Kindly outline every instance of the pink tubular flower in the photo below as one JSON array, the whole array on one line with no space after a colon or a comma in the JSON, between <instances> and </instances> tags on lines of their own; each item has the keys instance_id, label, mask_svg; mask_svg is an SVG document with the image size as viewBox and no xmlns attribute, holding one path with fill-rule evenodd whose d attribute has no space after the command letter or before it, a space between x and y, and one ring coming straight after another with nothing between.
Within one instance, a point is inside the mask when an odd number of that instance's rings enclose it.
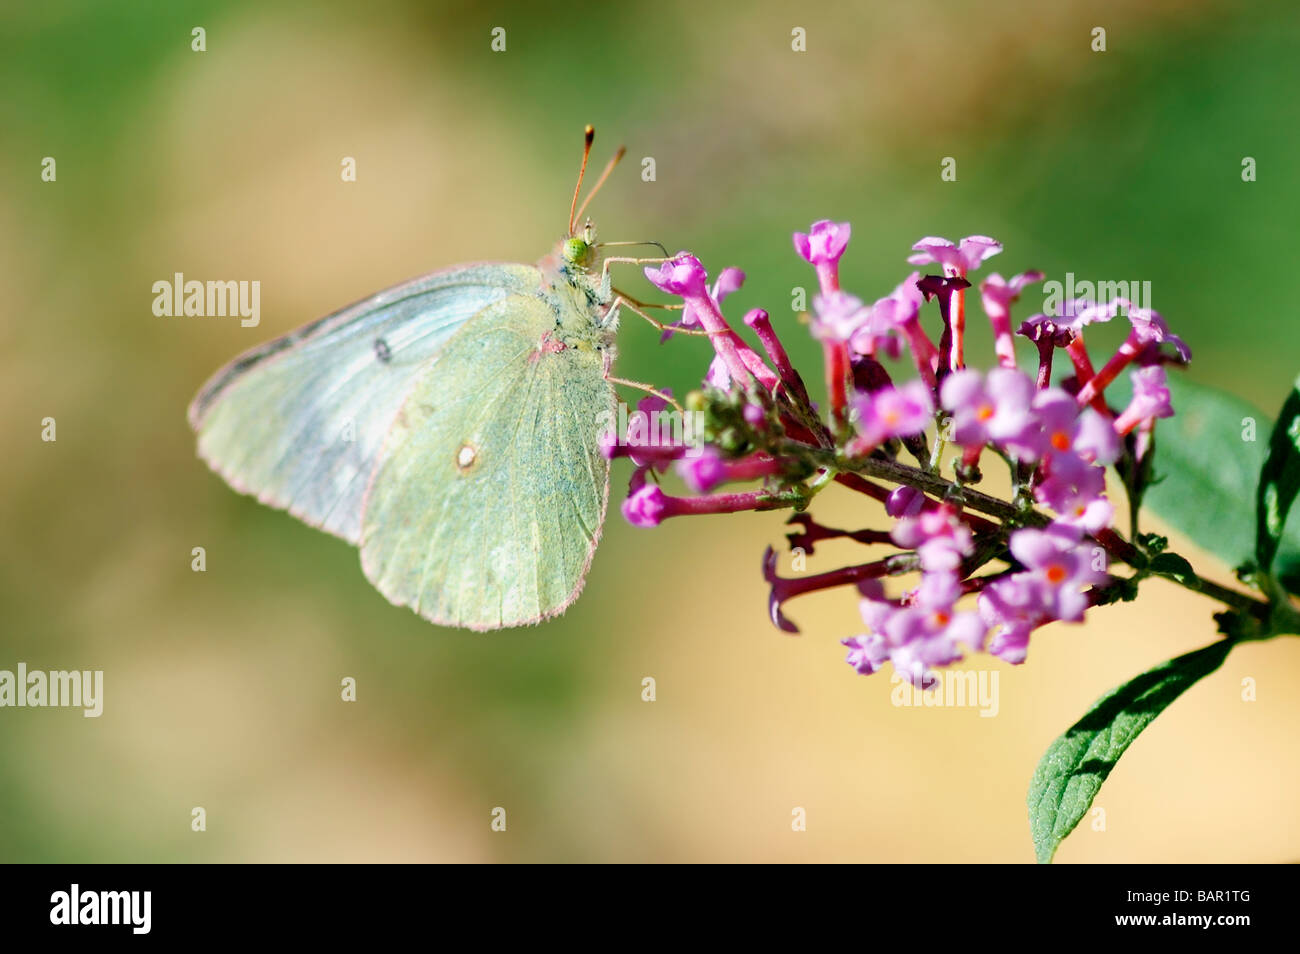
<instances>
[{"instance_id":1,"label":"pink tubular flower","mask_svg":"<svg viewBox=\"0 0 1300 954\"><path fill-rule=\"evenodd\" d=\"M1058 388L1052 388L1037 394L1034 407L1042 426L1043 462L1040 481L1033 491L1036 499L1058 513L1057 523L1095 533L1109 526L1113 516L1113 507L1104 495L1105 486L1104 465L1114 462L1120 454L1119 443L1110 422L1090 407L1080 408L1069 394Z\"/></svg>"},{"instance_id":2,"label":"pink tubular flower","mask_svg":"<svg viewBox=\"0 0 1300 954\"><path fill-rule=\"evenodd\" d=\"M809 233L793 233L793 245L798 254L816 268L823 294L829 294L839 289L838 265L850 238L851 230L849 223L835 223L828 220L814 222Z\"/></svg>"},{"instance_id":3,"label":"pink tubular flower","mask_svg":"<svg viewBox=\"0 0 1300 954\"><path fill-rule=\"evenodd\" d=\"M883 634L874 632L842 639L841 643L849 649L845 659L859 674L868 675L880 670L889 658L889 649Z\"/></svg>"},{"instance_id":4,"label":"pink tubular flower","mask_svg":"<svg viewBox=\"0 0 1300 954\"><path fill-rule=\"evenodd\" d=\"M927 571L953 571L959 567L963 558L973 553L973 539L969 527L959 519L954 508L945 504L935 509L900 519L891 532L892 539L900 547L916 550L922 568Z\"/></svg>"},{"instance_id":5,"label":"pink tubular flower","mask_svg":"<svg viewBox=\"0 0 1300 954\"><path fill-rule=\"evenodd\" d=\"M1034 499L1061 514L1077 513L1102 495L1105 489L1104 470L1086 461L1076 453L1067 451L1048 455L1041 467L1042 478L1034 489Z\"/></svg>"},{"instance_id":6,"label":"pink tubular flower","mask_svg":"<svg viewBox=\"0 0 1300 954\"><path fill-rule=\"evenodd\" d=\"M928 236L915 243L912 249L918 253L908 257L908 263L915 265L940 264L948 276L965 277L985 260L1001 252L1003 247L998 241L986 236L971 236L964 238L956 245L945 238Z\"/></svg>"},{"instance_id":7,"label":"pink tubular flower","mask_svg":"<svg viewBox=\"0 0 1300 954\"><path fill-rule=\"evenodd\" d=\"M1001 244L988 236L968 236L955 245L946 239L932 236L921 239L912 248L918 253L908 258L909 264L920 265L935 263L942 265L946 277L964 279L986 259L1003 251ZM948 351L949 369L954 371L964 367L965 290L957 287L951 294L950 317L951 346Z\"/></svg>"},{"instance_id":8,"label":"pink tubular flower","mask_svg":"<svg viewBox=\"0 0 1300 954\"><path fill-rule=\"evenodd\" d=\"M730 461L724 460L714 446L707 446L699 456L679 459L676 466L678 475L695 493L707 493L720 484L727 482L756 480L781 473L784 468L782 462L766 454L754 454L740 460Z\"/></svg>"},{"instance_id":9,"label":"pink tubular flower","mask_svg":"<svg viewBox=\"0 0 1300 954\"><path fill-rule=\"evenodd\" d=\"M1054 525L1046 530L1026 529L1017 531L1009 538L1012 555L1025 567L1025 571L995 581L981 593L979 601L980 614L994 632L988 651L1006 661L1017 665L1026 659L1029 636L1034 628L1056 620L1080 622L1089 603L1085 588L1105 582L1108 578L1104 572L1094 569L1091 547L1079 543L1078 529Z\"/></svg>"},{"instance_id":10,"label":"pink tubular flower","mask_svg":"<svg viewBox=\"0 0 1300 954\"><path fill-rule=\"evenodd\" d=\"M658 269L647 267L644 270L646 278L661 291L687 299L708 297L707 273L699 260L688 252L679 252L677 256L660 264Z\"/></svg>"},{"instance_id":11,"label":"pink tubular flower","mask_svg":"<svg viewBox=\"0 0 1300 954\"><path fill-rule=\"evenodd\" d=\"M766 510L780 505L779 499L762 490L738 493L688 497L669 496L657 485L646 481L645 468L640 468L633 474L629 487L629 493L622 505L622 513L629 523L642 528L653 527L672 517L689 515L724 514L755 510Z\"/></svg>"},{"instance_id":12,"label":"pink tubular flower","mask_svg":"<svg viewBox=\"0 0 1300 954\"><path fill-rule=\"evenodd\" d=\"M660 265L658 269L644 268L646 278L660 290L683 298L686 308L691 310L705 330L710 332L710 339L718 358L710 372L710 381L724 388L733 380L743 384L755 379L769 389L775 386L777 377L728 325L707 286L707 273L697 258L689 253L682 252Z\"/></svg>"},{"instance_id":13,"label":"pink tubular flower","mask_svg":"<svg viewBox=\"0 0 1300 954\"><path fill-rule=\"evenodd\" d=\"M1118 303L1124 299L1118 299L1105 303L1098 303L1088 298L1075 298L1064 301L1061 305L1061 317L1059 321L1069 327L1077 335L1082 333L1083 328L1091 324L1110 322L1118 312Z\"/></svg>"},{"instance_id":14,"label":"pink tubular flower","mask_svg":"<svg viewBox=\"0 0 1300 954\"><path fill-rule=\"evenodd\" d=\"M822 341L848 342L861 331L865 330L871 316L870 310L865 307L860 299L841 291L837 291L827 294L820 294L813 297L811 328L814 337Z\"/></svg>"},{"instance_id":15,"label":"pink tubular flower","mask_svg":"<svg viewBox=\"0 0 1300 954\"><path fill-rule=\"evenodd\" d=\"M1102 495L1091 500L1076 502L1072 509L1059 513L1055 522L1060 525L1075 527L1086 533L1095 534L1111 525L1114 513L1112 504Z\"/></svg>"},{"instance_id":16,"label":"pink tubular flower","mask_svg":"<svg viewBox=\"0 0 1300 954\"><path fill-rule=\"evenodd\" d=\"M627 425L623 440L627 455L639 467L652 467L657 470L664 471L670 462L682 456L687 451L679 433L675 435L671 426L663 423L672 419L673 411L668 401L657 395L647 395L638 402L634 412L628 416ZM672 396L669 388L663 393Z\"/></svg>"},{"instance_id":17,"label":"pink tubular flower","mask_svg":"<svg viewBox=\"0 0 1300 954\"><path fill-rule=\"evenodd\" d=\"M1041 425L1041 451L1045 454L1073 452L1089 463L1110 464L1118 458L1120 449L1111 424L1090 408L1080 408L1075 399L1062 389L1050 388L1035 395L1032 406Z\"/></svg>"},{"instance_id":18,"label":"pink tubular flower","mask_svg":"<svg viewBox=\"0 0 1300 954\"><path fill-rule=\"evenodd\" d=\"M918 688L931 689L939 682L933 668L948 666L964 658L957 647L962 635L984 628L977 615L969 612L953 615L954 622L942 626L929 622L940 615L899 610L891 620L891 629L898 631L901 644L890 651L890 660L899 675ZM958 634L952 633L953 628L960 630Z\"/></svg>"},{"instance_id":19,"label":"pink tubular flower","mask_svg":"<svg viewBox=\"0 0 1300 954\"><path fill-rule=\"evenodd\" d=\"M854 456L867 453L890 438L909 436L922 433L934 417L934 404L930 388L922 382L913 380L898 387L886 386L872 393L859 392L853 402L859 436L847 446L847 453Z\"/></svg>"},{"instance_id":20,"label":"pink tubular flower","mask_svg":"<svg viewBox=\"0 0 1300 954\"><path fill-rule=\"evenodd\" d=\"M698 457L679 461L677 467L678 476L696 493L707 493L724 480L726 473L726 465L721 455L716 448L710 445L705 447Z\"/></svg>"},{"instance_id":21,"label":"pink tubular flower","mask_svg":"<svg viewBox=\"0 0 1300 954\"><path fill-rule=\"evenodd\" d=\"M867 591L861 607L864 621L871 629L870 633L841 641L851 649L846 659L859 673L868 674L879 670L886 659L892 662L896 672L917 687L928 688L935 684L934 667L949 665L961 659L960 644L978 650L983 644L986 627L977 613L956 611L955 604L963 591L955 574L944 572L925 573L918 588L904 600L904 606L897 607L883 600L883 591Z\"/></svg>"},{"instance_id":22,"label":"pink tubular flower","mask_svg":"<svg viewBox=\"0 0 1300 954\"><path fill-rule=\"evenodd\" d=\"M629 493L621 505L622 514L628 522L635 526L646 528L657 526L662 520L666 506L666 496L658 485L647 482L645 476L646 468L642 467L633 472L629 487Z\"/></svg>"},{"instance_id":23,"label":"pink tubular flower","mask_svg":"<svg viewBox=\"0 0 1300 954\"><path fill-rule=\"evenodd\" d=\"M1033 382L1019 370L995 367L985 378L977 370L965 369L952 373L944 381L940 393L942 406L952 414L952 440L967 449L977 450L987 443L993 442L1023 459L1035 459L1038 442L1038 424L1031 411L1031 403L1035 390Z\"/></svg>"},{"instance_id":24,"label":"pink tubular flower","mask_svg":"<svg viewBox=\"0 0 1300 954\"><path fill-rule=\"evenodd\" d=\"M613 420L610 427L599 436L600 450L605 459L628 457L639 467L647 467L663 472L671 462L685 455L688 449L680 428L675 431L671 424L675 413L665 399L656 395L648 395L639 401L636 407L620 424L623 429L621 433L616 431ZM671 389L666 389L664 393L671 396Z\"/></svg>"},{"instance_id":25,"label":"pink tubular flower","mask_svg":"<svg viewBox=\"0 0 1300 954\"><path fill-rule=\"evenodd\" d=\"M1174 415L1164 369L1158 364L1140 368L1131 372L1130 377L1133 383L1133 396L1127 408L1114 422L1114 429L1117 434L1124 435L1140 424L1153 421L1157 418L1166 418Z\"/></svg>"},{"instance_id":26,"label":"pink tubular flower","mask_svg":"<svg viewBox=\"0 0 1300 954\"><path fill-rule=\"evenodd\" d=\"M1088 324L1110 321L1114 314L1109 306L1096 304L1089 299L1075 298L1059 303L1058 313L1036 316L1022 326L1020 333L1025 334L1039 345L1040 357L1039 385L1045 388L1050 384L1051 351L1045 349L1044 337L1050 333L1055 344L1065 347L1075 370L1075 376L1081 384L1090 380L1095 372L1084 341L1083 330ZM1105 415L1110 413L1103 396L1098 395L1091 402L1095 410Z\"/></svg>"},{"instance_id":27,"label":"pink tubular flower","mask_svg":"<svg viewBox=\"0 0 1300 954\"><path fill-rule=\"evenodd\" d=\"M1039 271L1027 271L1005 281L999 273L992 273L980 286L983 305L995 335L995 350L999 363L1005 368L1016 368L1016 363L1010 319L1010 306L1018 301L1020 294L1028 284L1044 280L1044 274Z\"/></svg>"},{"instance_id":28,"label":"pink tubular flower","mask_svg":"<svg viewBox=\"0 0 1300 954\"><path fill-rule=\"evenodd\" d=\"M854 342L855 349L862 353L869 353L864 347L863 335L879 336L894 328L905 337L911 349L919 374L930 385L934 387L938 356L937 348L920 325L919 313L925 299L917 283L920 272L912 272L889 296L879 299L871 306L869 319Z\"/></svg>"},{"instance_id":29,"label":"pink tubular flower","mask_svg":"<svg viewBox=\"0 0 1300 954\"><path fill-rule=\"evenodd\" d=\"M883 328L890 327L901 329L918 318L919 312L924 302L924 297L917 284L920 274L914 271L898 285L890 295L876 301L872 307L872 321Z\"/></svg>"},{"instance_id":30,"label":"pink tubular flower","mask_svg":"<svg viewBox=\"0 0 1300 954\"><path fill-rule=\"evenodd\" d=\"M937 299L944 329L939 344L938 368L941 376L950 371L957 371L964 367L964 359L962 355L964 327L964 291L971 283L963 277L947 277L927 275L920 278L917 283L926 300Z\"/></svg>"},{"instance_id":31,"label":"pink tubular flower","mask_svg":"<svg viewBox=\"0 0 1300 954\"><path fill-rule=\"evenodd\" d=\"M1105 389L1130 362L1167 342L1173 345L1182 364L1190 361L1191 351L1177 335L1172 334L1162 317L1153 310L1136 306L1126 299L1118 298L1109 305L1110 312L1115 313L1119 307L1126 307L1131 327L1130 333L1116 353L1103 368L1088 380L1080 379L1083 386L1078 395L1077 399L1081 405L1090 403L1102 396Z\"/></svg>"},{"instance_id":32,"label":"pink tubular flower","mask_svg":"<svg viewBox=\"0 0 1300 954\"><path fill-rule=\"evenodd\" d=\"M750 309L744 318L744 323L755 331L763 348L772 362L781 383L788 393L805 402L809 402L808 393L801 377L792 365L785 348L773 329L768 312L760 308ZM751 404L746 406L746 417L748 421L751 415L750 408L755 406ZM750 419L751 424L757 423Z\"/></svg>"},{"instance_id":33,"label":"pink tubular flower","mask_svg":"<svg viewBox=\"0 0 1300 954\"><path fill-rule=\"evenodd\" d=\"M879 579L863 580L858 585L862 598L858 605L863 620L869 629L868 633L842 639L841 643L850 649L845 659L859 674L866 675L879 671L889 658L890 650L882 631L884 623L896 607L887 599L883 585Z\"/></svg>"},{"instance_id":34,"label":"pink tubular flower","mask_svg":"<svg viewBox=\"0 0 1300 954\"><path fill-rule=\"evenodd\" d=\"M744 272L737 268L729 267L723 269L707 293L717 307L728 296L741 288L746 277ZM665 328L661 336L661 343L671 339L674 329L697 327L701 324L694 308L688 304L683 308L681 319Z\"/></svg>"},{"instance_id":35,"label":"pink tubular flower","mask_svg":"<svg viewBox=\"0 0 1300 954\"><path fill-rule=\"evenodd\" d=\"M796 251L815 267L818 277L823 305L833 309L844 301L838 299L839 287L838 264L850 237L849 223L833 223L826 219L813 224L809 234L794 233L793 240ZM851 373L848 342L849 333L819 334L823 347L825 373L832 414L837 423L844 421L848 400L848 384Z\"/></svg>"},{"instance_id":36,"label":"pink tubular flower","mask_svg":"<svg viewBox=\"0 0 1300 954\"><path fill-rule=\"evenodd\" d=\"M1054 525L1045 530L1025 529L1012 533L1009 544L1012 555L1025 567L1030 583L1038 587L1038 606L1048 619L1070 622L1080 622L1089 603L1083 588L1105 582L1108 578L1105 572L1094 568L1094 546L1080 543L1079 533Z\"/></svg>"}]
</instances>

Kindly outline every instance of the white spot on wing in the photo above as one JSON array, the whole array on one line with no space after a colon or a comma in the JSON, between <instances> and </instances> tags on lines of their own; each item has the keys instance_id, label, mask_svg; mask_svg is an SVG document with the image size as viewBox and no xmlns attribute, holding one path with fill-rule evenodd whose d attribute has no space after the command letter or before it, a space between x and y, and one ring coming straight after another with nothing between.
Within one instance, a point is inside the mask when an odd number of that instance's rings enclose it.
<instances>
[{"instance_id":1,"label":"white spot on wing","mask_svg":"<svg viewBox=\"0 0 1300 954\"><path fill-rule=\"evenodd\" d=\"M460 446L457 453L456 460L457 466L460 470L465 471L469 469L475 462L477 458L477 450L472 444L466 443Z\"/></svg>"}]
</instances>

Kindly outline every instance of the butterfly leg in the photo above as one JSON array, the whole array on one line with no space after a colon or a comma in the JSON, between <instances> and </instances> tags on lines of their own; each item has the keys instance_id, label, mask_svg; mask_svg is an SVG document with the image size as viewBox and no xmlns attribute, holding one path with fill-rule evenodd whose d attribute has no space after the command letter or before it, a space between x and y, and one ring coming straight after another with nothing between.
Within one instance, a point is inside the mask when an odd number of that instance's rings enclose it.
<instances>
[{"instance_id":1,"label":"butterfly leg","mask_svg":"<svg viewBox=\"0 0 1300 954\"><path fill-rule=\"evenodd\" d=\"M642 305L629 299L619 292L610 305L606 315L613 314L618 308L625 308L643 318L661 332L670 331L674 334L694 335L707 337L719 332L711 332L703 329L687 328L666 325L643 311L641 307L661 307L671 309L679 309L684 306L658 305Z\"/></svg>"},{"instance_id":2,"label":"butterfly leg","mask_svg":"<svg viewBox=\"0 0 1300 954\"><path fill-rule=\"evenodd\" d=\"M664 331L667 326L645 312L636 304L620 293L614 298L606 312L606 316L616 314L620 309L625 308L642 317L658 330Z\"/></svg>"},{"instance_id":3,"label":"butterfly leg","mask_svg":"<svg viewBox=\"0 0 1300 954\"><path fill-rule=\"evenodd\" d=\"M670 331L674 334L694 335L707 337L716 333L702 329L686 328L666 325L642 310L642 307L649 307L680 308L684 306L664 306L648 305L642 306L640 302L634 303L620 292L611 303L606 314L613 314L618 308L625 308L643 318L661 332Z\"/></svg>"},{"instance_id":4,"label":"butterfly leg","mask_svg":"<svg viewBox=\"0 0 1300 954\"><path fill-rule=\"evenodd\" d=\"M614 309L621 305L644 318L660 331L670 330L675 334L710 336L718 332L711 332L706 330L678 327L669 328L640 309L648 307L658 307L670 310L681 310L685 305L661 305L644 303L620 291L614 290L616 296L607 314L613 313ZM614 263L643 264L661 263L672 259L661 258L611 257L604 260L602 268L602 286L606 291L613 290L609 274L609 266Z\"/></svg>"},{"instance_id":5,"label":"butterfly leg","mask_svg":"<svg viewBox=\"0 0 1300 954\"><path fill-rule=\"evenodd\" d=\"M613 293L617 295L627 302L642 308L658 308L668 310L683 310L685 305L681 303L676 304L672 304L649 302L642 301L627 293L617 288L612 288Z\"/></svg>"},{"instance_id":6,"label":"butterfly leg","mask_svg":"<svg viewBox=\"0 0 1300 954\"><path fill-rule=\"evenodd\" d=\"M637 257L608 257L602 261L601 288L608 293L612 286L610 271L610 266L615 263L644 265L649 264L660 264L672 259L668 257L638 258Z\"/></svg>"},{"instance_id":7,"label":"butterfly leg","mask_svg":"<svg viewBox=\"0 0 1300 954\"><path fill-rule=\"evenodd\" d=\"M609 282L609 269L610 265L617 263L646 265L644 264L662 264L663 262L670 261L671 257L655 257L649 258L627 257L606 257L602 263L602 282Z\"/></svg>"},{"instance_id":8,"label":"butterfly leg","mask_svg":"<svg viewBox=\"0 0 1300 954\"><path fill-rule=\"evenodd\" d=\"M612 383L619 384L646 392L664 400L674 407L678 412L685 413L683 407L667 393L657 389L650 385L606 374L606 379Z\"/></svg>"}]
</instances>

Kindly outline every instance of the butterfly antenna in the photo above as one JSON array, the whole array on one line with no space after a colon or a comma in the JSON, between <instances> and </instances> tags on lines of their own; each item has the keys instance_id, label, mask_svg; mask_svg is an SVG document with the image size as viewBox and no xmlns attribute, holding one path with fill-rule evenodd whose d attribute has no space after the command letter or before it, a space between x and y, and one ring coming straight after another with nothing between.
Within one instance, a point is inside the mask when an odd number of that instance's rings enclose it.
<instances>
[{"instance_id":1,"label":"butterfly antenna","mask_svg":"<svg viewBox=\"0 0 1300 954\"><path fill-rule=\"evenodd\" d=\"M577 211L576 218L580 218L592 199L602 186L618 163L626 153L626 147L621 145L612 158L608 162L593 188Z\"/></svg>"},{"instance_id":2,"label":"butterfly antenna","mask_svg":"<svg viewBox=\"0 0 1300 954\"><path fill-rule=\"evenodd\" d=\"M594 127L589 124L585 127L584 139L585 137L583 156L578 178L572 198L567 234L571 238L574 234L574 223L577 216L577 203L594 138Z\"/></svg>"}]
</instances>

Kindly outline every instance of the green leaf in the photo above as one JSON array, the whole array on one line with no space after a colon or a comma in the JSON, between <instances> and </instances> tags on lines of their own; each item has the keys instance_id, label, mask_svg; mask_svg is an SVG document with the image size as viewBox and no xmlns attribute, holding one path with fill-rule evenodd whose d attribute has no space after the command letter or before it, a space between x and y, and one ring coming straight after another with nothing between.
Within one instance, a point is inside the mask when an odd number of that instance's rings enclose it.
<instances>
[{"instance_id":1,"label":"green leaf","mask_svg":"<svg viewBox=\"0 0 1300 954\"><path fill-rule=\"evenodd\" d=\"M1181 694L1220 666L1234 644L1225 640L1168 661L1139 676L1103 697L1074 725L1052 743L1040 761L1032 778L1027 798L1031 831L1038 863L1049 863L1062 840L1071 832L1086 813L1101 786L1125 750L1148 724Z\"/></svg>"},{"instance_id":2,"label":"green leaf","mask_svg":"<svg viewBox=\"0 0 1300 954\"><path fill-rule=\"evenodd\" d=\"M1257 493L1256 557L1260 567L1267 572L1271 570L1286 523L1287 516L1300 488L1300 380L1287 397L1272 433L1268 454L1261 471Z\"/></svg>"},{"instance_id":3,"label":"green leaf","mask_svg":"<svg viewBox=\"0 0 1300 954\"><path fill-rule=\"evenodd\" d=\"M1196 585L1198 579L1193 567L1185 558L1178 554L1170 552L1166 552L1158 555L1151 560L1149 567L1151 571L1166 576L1172 577L1180 583Z\"/></svg>"},{"instance_id":4,"label":"green leaf","mask_svg":"<svg viewBox=\"0 0 1300 954\"><path fill-rule=\"evenodd\" d=\"M1265 437L1273 426L1271 419L1252 405L1232 395L1186 381L1171 373L1169 385L1176 416L1157 422L1154 465L1159 481L1146 488L1143 506L1233 567L1255 558L1256 516L1253 498L1267 452ZM1300 561L1300 527L1293 526L1281 538L1279 559L1290 566ZM1122 407L1128 398L1123 389L1129 384L1123 377L1115 382L1112 403Z\"/></svg>"}]
</instances>

